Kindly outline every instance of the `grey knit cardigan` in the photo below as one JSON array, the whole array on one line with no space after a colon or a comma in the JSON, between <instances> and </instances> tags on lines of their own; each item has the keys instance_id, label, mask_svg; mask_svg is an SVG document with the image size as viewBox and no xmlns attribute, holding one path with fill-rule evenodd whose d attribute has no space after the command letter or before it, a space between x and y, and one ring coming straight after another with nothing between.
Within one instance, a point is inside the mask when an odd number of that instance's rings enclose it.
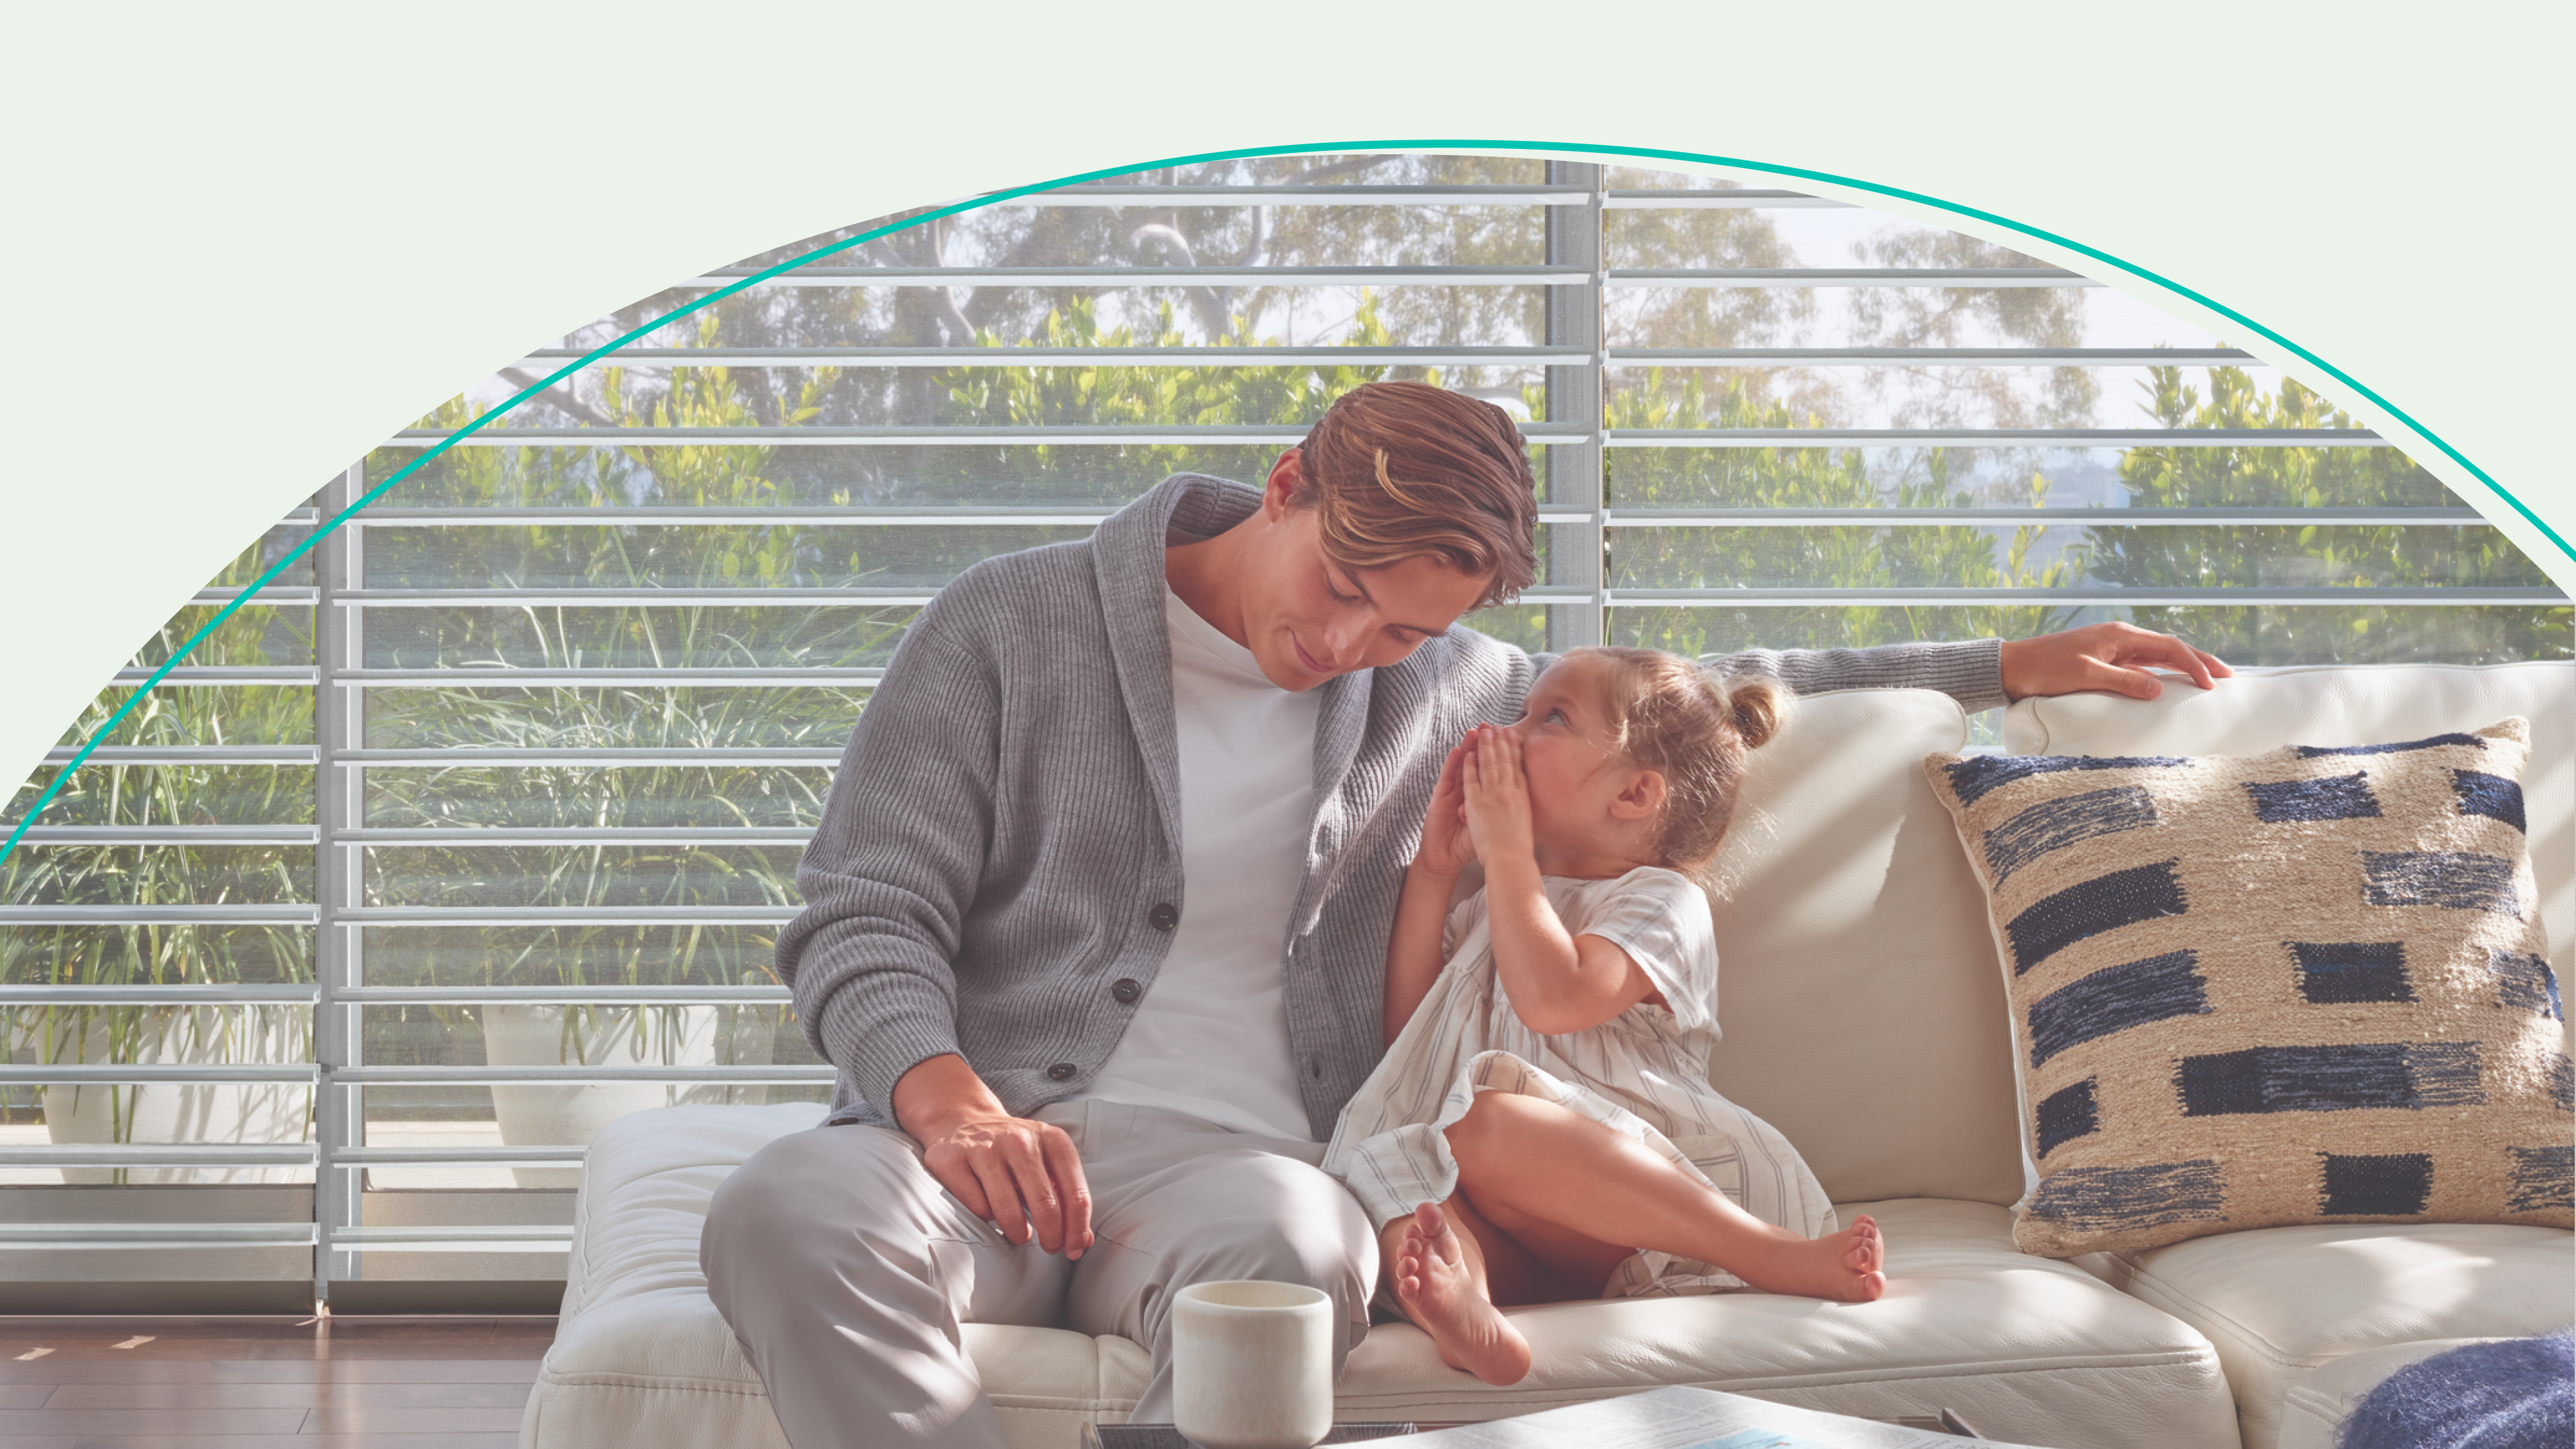
<instances>
[{"instance_id":1,"label":"grey knit cardigan","mask_svg":"<svg viewBox=\"0 0 2576 1449\"><path fill-rule=\"evenodd\" d=\"M797 878L806 906L779 937L775 959L809 1039L840 1070L831 1121L889 1122L893 1085L921 1060L959 1052L1014 1114L1078 1091L1106 1063L1162 965L1178 916L1190 908L1181 855L1178 763L1163 596L1165 546L1219 534L1254 511L1258 491L1214 478L1182 473L1103 522L1091 538L988 559L950 582L907 632L854 731ZM1462 628L1426 642L1400 664L1338 677L1322 686L1305 865L1281 944L1290 1040L1311 1131L1321 1141L1381 1053L1382 961L1398 895L1444 749L1473 724L1515 721L1536 665L1521 651ZM1886 685L1941 688L1975 709L2001 703L2000 644L1990 641L1849 651L1760 651L1731 657L1730 668L1774 675L1801 692Z\"/></svg>"}]
</instances>

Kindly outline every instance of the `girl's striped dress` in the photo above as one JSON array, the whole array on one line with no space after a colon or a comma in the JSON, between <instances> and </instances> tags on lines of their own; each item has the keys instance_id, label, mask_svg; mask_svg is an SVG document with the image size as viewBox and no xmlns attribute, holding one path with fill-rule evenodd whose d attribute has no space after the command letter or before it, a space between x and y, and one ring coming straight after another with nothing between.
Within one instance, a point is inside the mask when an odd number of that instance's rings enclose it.
<instances>
[{"instance_id":1,"label":"girl's striped dress","mask_svg":"<svg viewBox=\"0 0 2576 1449\"><path fill-rule=\"evenodd\" d=\"M1442 1129L1464 1116L1478 1091L1513 1091L1547 1100L1628 1134L1760 1218L1812 1238L1836 1229L1832 1203L1782 1134L1717 1093L1707 1081L1709 1051L1715 1042L1716 954L1709 902L1696 884L1674 871L1645 866L1612 880L1544 879L1545 894L1571 935L1597 935L1620 947L1640 966L1668 1006L1643 1002L1586 1031L1542 1036L1521 1023L1495 970L1485 896L1481 890L1453 910L1443 934L1447 965L1384 1059L1346 1106L1322 1166L1346 1182L1379 1226L1457 1192L1457 1167ZM1643 1250L1626 1260L1603 1287L1604 1298L1741 1289L1743 1281L1711 1264Z\"/></svg>"}]
</instances>

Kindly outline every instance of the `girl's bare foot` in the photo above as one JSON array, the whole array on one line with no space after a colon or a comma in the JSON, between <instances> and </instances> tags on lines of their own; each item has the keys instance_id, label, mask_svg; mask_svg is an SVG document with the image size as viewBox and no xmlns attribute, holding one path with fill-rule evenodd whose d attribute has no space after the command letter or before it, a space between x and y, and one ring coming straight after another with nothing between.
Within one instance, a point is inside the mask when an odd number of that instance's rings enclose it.
<instances>
[{"instance_id":1,"label":"girl's bare foot","mask_svg":"<svg viewBox=\"0 0 2576 1449\"><path fill-rule=\"evenodd\" d=\"M1885 1292L1884 1243L1873 1219L1862 1215L1847 1229L1815 1239L1801 1239L1785 1232L1762 1250L1746 1254L1746 1262L1725 1265L1760 1291L1854 1302L1875 1301Z\"/></svg>"},{"instance_id":2,"label":"girl's bare foot","mask_svg":"<svg viewBox=\"0 0 2576 1449\"><path fill-rule=\"evenodd\" d=\"M1527 1374L1532 1354L1525 1339L1479 1290L1465 1265L1456 1234L1438 1204L1422 1204L1404 1229L1389 1272L1395 1294L1412 1319L1429 1333L1445 1362L1495 1386L1514 1384Z\"/></svg>"}]
</instances>

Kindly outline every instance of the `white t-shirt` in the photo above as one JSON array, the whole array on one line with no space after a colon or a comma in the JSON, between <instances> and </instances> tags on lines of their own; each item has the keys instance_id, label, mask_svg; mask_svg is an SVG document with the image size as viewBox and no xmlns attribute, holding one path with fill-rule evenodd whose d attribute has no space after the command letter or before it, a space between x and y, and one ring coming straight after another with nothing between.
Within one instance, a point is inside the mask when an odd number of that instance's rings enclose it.
<instances>
[{"instance_id":1,"label":"white t-shirt","mask_svg":"<svg viewBox=\"0 0 2576 1449\"><path fill-rule=\"evenodd\" d=\"M1301 877L1313 804L1314 745L1321 691L1286 692L1264 676L1254 657L1167 589L1165 599L1180 772L1182 872L1186 896L1170 950L1114 1054L1078 1097L1176 1110L1231 1129L1301 1141L1312 1137L1294 1067L1284 1001L1283 951L1288 920Z\"/></svg>"}]
</instances>

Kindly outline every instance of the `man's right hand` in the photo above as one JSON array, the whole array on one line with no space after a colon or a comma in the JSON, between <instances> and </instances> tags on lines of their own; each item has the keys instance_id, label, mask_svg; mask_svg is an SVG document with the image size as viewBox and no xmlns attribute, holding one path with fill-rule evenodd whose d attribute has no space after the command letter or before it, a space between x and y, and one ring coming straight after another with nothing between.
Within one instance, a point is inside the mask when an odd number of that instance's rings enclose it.
<instances>
[{"instance_id":1,"label":"man's right hand","mask_svg":"<svg viewBox=\"0 0 2576 1449\"><path fill-rule=\"evenodd\" d=\"M1044 1251L1077 1259L1092 1245L1091 1200L1079 1157L1070 1136L1052 1124L1011 1116L963 1058L952 1054L923 1060L897 1081L891 1106L899 1123L923 1148L924 1164L935 1180L1017 1246L1035 1237Z\"/></svg>"}]
</instances>

